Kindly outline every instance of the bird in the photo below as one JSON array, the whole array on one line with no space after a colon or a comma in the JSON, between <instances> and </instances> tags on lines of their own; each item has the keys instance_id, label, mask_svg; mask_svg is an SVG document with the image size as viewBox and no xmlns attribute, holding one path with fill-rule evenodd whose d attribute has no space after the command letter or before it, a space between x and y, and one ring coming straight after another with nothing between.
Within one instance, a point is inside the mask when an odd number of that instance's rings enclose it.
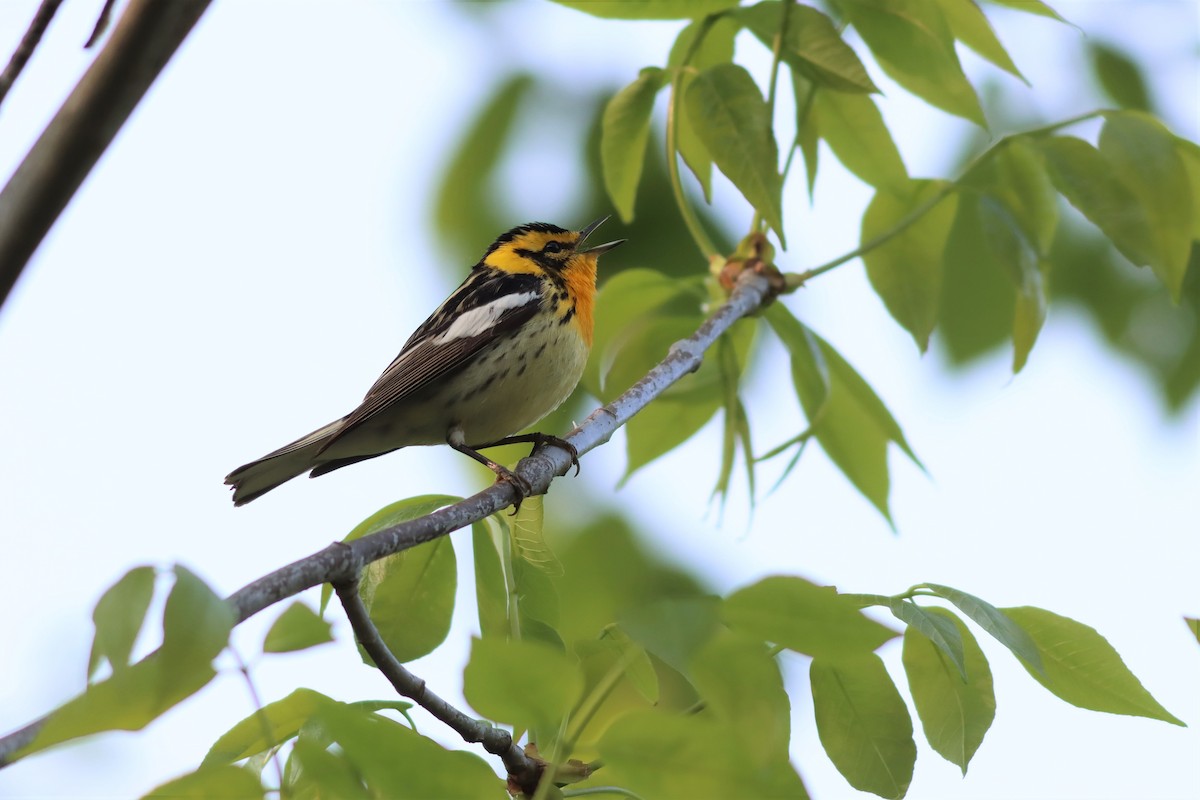
<instances>
[{"instance_id":1,"label":"bird","mask_svg":"<svg viewBox=\"0 0 1200 800\"><path fill-rule=\"evenodd\" d=\"M314 477L409 446L446 444L486 466L516 489L516 507L531 490L526 480L478 451L511 443L557 444L568 450L578 471L578 453L567 441L544 433L516 434L534 425L564 402L581 379L592 343L598 257L625 242L624 238L585 248L585 239L609 218L605 216L575 231L539 221L517 226L497 237L460 285L413 333L396 357L367 392L361 404L350 413L228 474L224 483L232 487L234 505L241 506L305 472Z\"/></svg>"}]
</instances>

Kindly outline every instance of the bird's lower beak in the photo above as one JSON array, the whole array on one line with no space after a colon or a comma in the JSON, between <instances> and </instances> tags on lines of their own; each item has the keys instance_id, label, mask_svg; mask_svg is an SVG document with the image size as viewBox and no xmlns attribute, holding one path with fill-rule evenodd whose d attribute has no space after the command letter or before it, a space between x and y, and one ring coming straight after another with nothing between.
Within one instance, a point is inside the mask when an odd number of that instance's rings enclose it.
<instances>
[{"instance_id":1,"label":"bird's lower beak","mask_svg":"<svg viewBox=\"0 0 1200 800\"><path fill-rule=\"evenodd\" d=\"M621 239L594 246L577 252L587 254L598 255L609 251L628 240ZM591 233L610 218L610 215L606 215L587 225L580 231L579 244L583 243Z\"/></svg>"}]
</instances>

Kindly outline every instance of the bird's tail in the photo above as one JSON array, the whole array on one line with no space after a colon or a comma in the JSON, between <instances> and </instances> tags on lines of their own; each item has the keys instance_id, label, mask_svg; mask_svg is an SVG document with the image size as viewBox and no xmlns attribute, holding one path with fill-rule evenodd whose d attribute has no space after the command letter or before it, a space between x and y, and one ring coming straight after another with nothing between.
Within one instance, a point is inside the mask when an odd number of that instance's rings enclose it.
<instances>
[{"instance_id":1,"label":"bird's tail","mask_svg":"<svg viewBox=\"0 0 1200 800\"><path fill-rule=\"evenodd\" d=\"M237 468L225 478L225 484L233 486L233 500L236 507L245 504L287 481L304 473L318 465L318 456L323 447L339 432L344 420L339 419L257 460Z\"/></svg>"}]
</instances>

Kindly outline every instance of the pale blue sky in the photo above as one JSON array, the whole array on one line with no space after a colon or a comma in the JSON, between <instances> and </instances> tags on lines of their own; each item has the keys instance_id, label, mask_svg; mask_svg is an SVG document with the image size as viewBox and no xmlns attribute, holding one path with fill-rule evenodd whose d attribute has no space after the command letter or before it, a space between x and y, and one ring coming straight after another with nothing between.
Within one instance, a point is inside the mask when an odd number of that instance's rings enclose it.
<instances>
[{"instance_id":1,"label":"pale blue sky","mask_svg":"<svg viewBox=\"0 0 1200 800\"><path fill-rule=\"evenodd\" d=\"M528 2L487 19L503 36L439 3L215 3L59 222L0 315L0 525L8 551L6 649L0 680L0 729L9 730L50 709L83 686L93 604L103 589L134 564L183 562L224 592L337 539L377 508L404 495L470 490L455 454L443 448L406 451L313 481L296 481L246 508L234 510L220 479L233 467L347 411L450 285L423 265L445 252L429 234L429 197L457 133L487 92L500 64L559 74L562 82L628 82L642 65L662 62L678 23L639 24L597 21L546 3ZM1200 406L1166 422L1146 381L1100 348L1081 317L1056 308L1025 372L1011 379L1006 352L948 378L935 352L922 359L850 263L787 302L846 355L889 403L931 475L893 457L895 536L814 447L782 490L761 502L750 523L744 492L736 493L720 526L706 509L720 437L712 428L617 491L624 458L621 437L587 457L581 480L639 516L659 549L680 557L724 591L776 572L796 573L852 591L895 592L926 579L961 587L1001 605L1038 605L1089 623L1106 635L1153 694L1193 729L1076 710L1048 694L988 641L1000 709L965 782L920 740L913 798L1185 798L1199 795L1200 652L1178 617L1200 614L1194 574L1200 550L1194 500L1200 473ZM243 684L227 675L141 734L109 734L0 770L0 797L129 797L196 766L215 737L251 710ZM1084 30L1135 46L1169 90L1161 97L1179 133L1199 137L1196 3L1092 1L1056 5ZM26 74L0 110L0 172L9 173L91 58L78 49L93 24L94 5L67 2ZM997 13L1003 38L1035 88L1028 101L1067 116L1097 104L1077 91L1078 31L1031 18ZM867 192L826 157L815 211L798 187L786 197L792 269L812 265L852 248ZM253 672L265 700L304 684L344 699L390 695L388 685L360 664L341 621L339 645L261 662ZM512 224L539 218L569 226L584 223L555 148L575 147L572 122L558 140L548 132L509 169L533 189L514 193ZM885 109L913 174L942 176L954 151L944 137L964 126L886 87ZM853 797L815 740L802 661L785 660L793 693L795 761L817 798ZM760 450L799 430L780 355L770 351L749 390ZM462 612L445 648L413 666L440 693L455 698L473 620ZM9 53L35 3L0 3L0 52ZM249 656L276 611L239 629L236 640ZM726 184L717 191L721 211L743 226L749 215ZM970 72L1010 81L972 56L963 58ZM903 690L898 643L882 651ZM644 267L634 241L612 255ZM427 717L421 730L453 742ZM759 46L738 40L747 57Z\"/></svg>"}]
</instances>

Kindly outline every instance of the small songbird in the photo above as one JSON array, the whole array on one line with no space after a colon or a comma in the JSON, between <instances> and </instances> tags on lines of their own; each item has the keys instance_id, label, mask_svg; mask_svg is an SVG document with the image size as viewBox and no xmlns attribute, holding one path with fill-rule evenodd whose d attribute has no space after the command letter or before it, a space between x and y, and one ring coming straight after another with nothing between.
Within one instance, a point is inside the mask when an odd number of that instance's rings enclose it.
<instances>
[{"instance_id":1,"label":"small songbird","mask_svg":"<svg viewBox=\"0 0 1200 800\"><path fill-rule=\"evenodd\" d=\"M245 504L305 471L313 477L408 446L446 444L485 465L515 486L519 500L531 490L525 480L477 451L502 444L555 442L577 455L566 441L541 433L514 435L554 411L572 392L582 375L593 338L593 315L598 257L626 240L582 248L586 238L606 220L607 216L573 232L543 222L515 227L495 240L458 289L416 330L355 411L227 475L225 483L232 486L235 506Z\"/></svg>"}]
</instances>

